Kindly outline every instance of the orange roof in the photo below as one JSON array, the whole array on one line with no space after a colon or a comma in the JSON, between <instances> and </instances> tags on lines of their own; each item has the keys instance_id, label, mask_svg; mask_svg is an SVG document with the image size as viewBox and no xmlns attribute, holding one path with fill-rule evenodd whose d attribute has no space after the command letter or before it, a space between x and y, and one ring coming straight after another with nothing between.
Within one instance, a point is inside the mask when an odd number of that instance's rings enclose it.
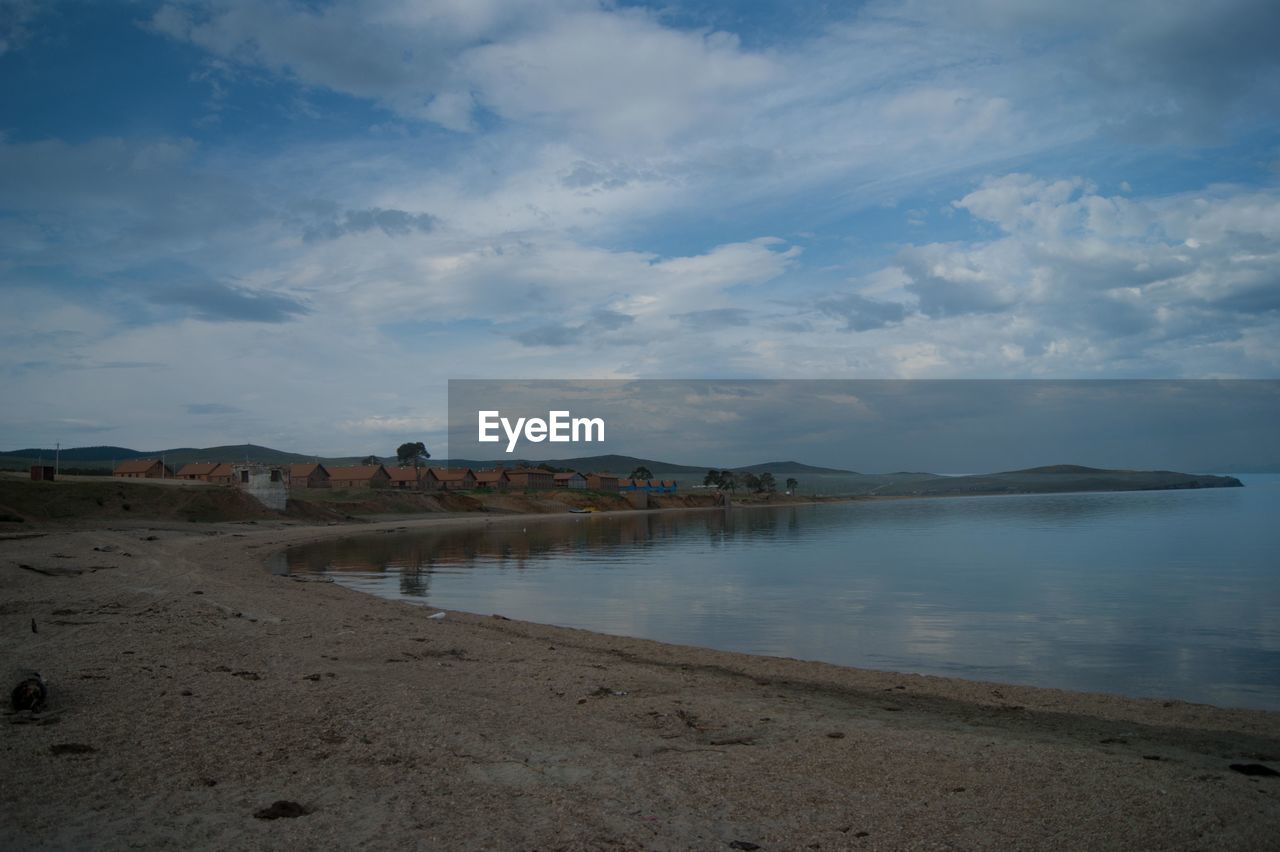
<instances>
[{"instance_id":1,"label":"orange roof","mask_svg":"<svg viewBox=\"0 0 1280 852\"><path fill-rule=\"evenodd\" d=\"M439 481L460 481L466 479L469 475L474 479L474 475L469 468L458 469L430 468L428 469Z\"/></svg>"},{"instance_id":2,"label":"orange roof","mask_svg":"<svg viewBox=\"0 0 1280 852\"><path fill-rule=\"evenodd\" d=\"M218 463L209 473L210 477L217 476L232 476L234 472L231 465L227 463Z\"/></svg>"},{"instance_id":3,"label":"orange roof","mask_svg":"<svg viewBox=\"0 0 1280 852\"><path fill-rule=\"evenodd\" d=\"M508 478L506 470L484 470L475 472L474 476L477 482L498 482L504 479Z\"/></svg>"},{"instance_id":4,"label":"orange roof","mask_svg":"<svg viewBox=\"0 0 1280 852\"><path fill-rule=\"evenodd\" d=\"M336 467L329 472L332 480L368 480L374 478L379 471L387 472L383 465L358 465L356 466Z\"/></svg>"},{"instance_id":5,"label":"orange roof","mask_svg":"<svg viewBox=\"0 0 1280 852\"><path fill-rule=\"evenodd\" d=\"M189 463L183 466L177 473L178 476L196 476L209 474L217 465L217 463L209 462L202 462L198 463Z\"/></svg>"},{"instance_id":6,"label":"orange roof","mask_svg":"<svg viewBox=\"0 0 1280 852\"><path fill-rule=\"evenodd\" d=\"M121 462L115 469L114 473L144 473L150 469L156 464L159 463L159 459L134 459Z\"/></svg>"},{"instance_id":7,"label":"orange roof","mask_svg":"<svg viewBox=\"0 0 1280 852\"><path fill-rule=\"evenodd\" d=\"M564 481L569 480L575 477L582 477L582 475L574 471L555 473L554 476L555 480L560 481Z\"/></svg>"},{"instance_id":8,"label":"orange roof","mask_svg":"<svg viewBox=\"0 0 1280 852\"><path fill-rule=\"evenodd\" d=\"M288 466L289 474L291 478L307 478L317 469L323 470L327 473L323 466L316 462L310 463L293 463Z\"/></svg>"},{"instance_id":9,"label":"orange roof","mask_svg":"<svg viewBox=\"0 0 1280 852\"><path fill-rule=\"evenodd\" d=\"M417 482L419 478L419 472L413 468L405 467L398 467L396 468L387 468L387 472L393 482Z\"/></svg>"}]
</instances>

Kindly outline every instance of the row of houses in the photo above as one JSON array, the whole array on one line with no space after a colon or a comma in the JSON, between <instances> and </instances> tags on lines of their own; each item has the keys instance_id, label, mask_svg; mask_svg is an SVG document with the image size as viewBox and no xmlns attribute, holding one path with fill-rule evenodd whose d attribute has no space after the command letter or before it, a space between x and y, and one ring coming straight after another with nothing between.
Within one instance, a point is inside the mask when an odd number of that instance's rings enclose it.
<instances>
[{"instance_id":1,"label":"row of houses","mask_svg":"<svg viewBox=\"0 0 1280 852\"><path fill-rule=\"evenodd\" d=\"M333 467L314 462L270 467L271 482L282 481L288 488L383 488L420 491L462 491L482 488L499 491L553 490L558 488L610 492L674 493L678 487L675 481L623 479L608 473L553 472L537 468L479 470L430 467L387 467L382 464ZM243 466L211 462L189 463L174 471L157 459L137 459L123 462L113 471L116 478L159 479L164 478L190 480L229 485L249 481Z\"/></svg>"}]
</instances>

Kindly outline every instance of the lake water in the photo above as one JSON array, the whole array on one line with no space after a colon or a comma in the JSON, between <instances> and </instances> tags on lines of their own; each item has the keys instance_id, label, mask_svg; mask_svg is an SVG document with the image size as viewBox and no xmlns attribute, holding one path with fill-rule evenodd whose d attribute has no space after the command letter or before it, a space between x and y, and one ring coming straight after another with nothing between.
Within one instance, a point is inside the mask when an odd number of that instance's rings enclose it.
<instances>
[{"instance_id":1,"label":"lake water","mask_svg":"<svg viewBox=\"0 0 1280 852\"><path fill-rule=\"evenodd\" d=\"M382 534L292 549L284 557L292 572L322 572L351 589L443 607L718 649L823 661L852 666L1280 710L1280 475L1241 476L1245 489L919 499L686 513L566 516L564 521L506 522L449 533Z\"/></svg>"}]
</instances>

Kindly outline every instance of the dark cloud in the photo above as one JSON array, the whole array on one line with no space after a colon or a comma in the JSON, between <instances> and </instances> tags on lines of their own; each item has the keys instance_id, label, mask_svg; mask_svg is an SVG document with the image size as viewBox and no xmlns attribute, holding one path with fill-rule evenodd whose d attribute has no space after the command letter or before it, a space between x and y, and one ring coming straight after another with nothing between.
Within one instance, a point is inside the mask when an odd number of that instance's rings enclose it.
<instances>
[{"instance_id":1,"label":"dark cloud","mask_svg":"<svg viewBox=\"0 0 1280 852\"><path fill-rule=\"evenodd\" d=\"M593 312L591 316L591 325L603 330L617 330L633 324L636 318L625 313L604 309L600 309Z\"/></svg>"},{"instance_id":2,"label":"dark cloud","mask_svg":"<svg viewBox=\"0 0 1280 852\"><path fill-rule=\"evenodd\" d=\"M596 309L591 314L588 322L575 325L563 324L547 324L515 334L514 339L526 346L563 347L582 343L602 332L612 332L633 325L635 317L624 313L607 309Z\"/></svg>"},{"instance_id":3,"label":"dark cloud","mask_svg":"<svg viewBox=\"0 0 1280 852\"><path fill-rule=\"evenodd\" d=\"M744 309L732 308L722 308L687 312L671 315L682 325L693 330L702 331L713 331L721 328L746 326L750 324L751 312Z\"/></svg>"},{"instance_id":4,"label":"dark cloud","mask_svg":"<svg viewBox=\"0 0 1280 852\"><path fill-rule=\"evenodd\" d=\"M903 322L907 314L907 307L901 303L881 301L867 298L857 294L844 294L820 301L817 306L823 313L844 321L846 331L868 331Z\"/></svg>"},{"instance_id":5,"label":"dark cloud","mask_svg":"<svg viewBox=\"0 0 1280 852\"><path fill-rule=\"evenodd\" d=\"M538 327L514 335L514 339L526 346L564 347L580 342L581 332L580 327L560 324L553 324Z\"/></svg>"},{"instance_id":6,"label":"dark cloud","mask_svg":"<svg viewBox=\"0 0 1280 852\"><path fill-rule=\"evenodd\" d=\"M396 209L370 208L358 210L347 210L344 214L310 226L304 229L303 236L306 243L337 239L348 234L365 233L376 229L391 237L403 236L413 232L428 233L440 223L436 217L426 213L412 213Z\"/></svg>"},{"instance_id":7,"label":"dark cloud","mask_svg":"<svg viewBox=\"0 0 1280 852\"><path fill-rule=\"evenodd\" d=\"M210 282L199 284L178 284L155 290L150 295L150 300L157 304L189 307L197 318L217 322L241 321L271 323L283 323L310 312L305 305L287 296L258 292L230 285Z\"/></svg>"},{"instance_id":8,"label":"dark cloud","mask_svg":"<svg viewBox=\"0 0 1280 852\"><path fill-rule=\"evenodd\" d=\"M193 415L208 415L231 414L242 413L243 409L233 406L217 403L195 403L184 405L186 413Z\"/></svg>"}]
</instances>

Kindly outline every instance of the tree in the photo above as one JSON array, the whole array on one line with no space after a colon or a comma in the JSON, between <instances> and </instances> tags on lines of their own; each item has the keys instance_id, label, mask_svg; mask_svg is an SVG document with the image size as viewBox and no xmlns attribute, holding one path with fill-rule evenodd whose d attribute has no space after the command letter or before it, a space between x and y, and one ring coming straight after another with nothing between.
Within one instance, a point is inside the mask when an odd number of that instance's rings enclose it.
<instances>
[{"instance_id":1,"label":"tree","mask_svg":"<svg viewBox=\"0 0 1280 852\"><path fill-rule=\"evenodd\" d=\"M381 463L379 459L376 455L371 455L364 457L361 461L362 465L370 466L377 465Z\"/></svg>"},{"instance_id":2,"label":"tree","mask_svg":"<svg viewBox=\"0 0 1280 852\"><path fill-rule=\"evenodd\" d=\"M421 442L408 442L400 445L397 449L397 459L400 465L404 466L412 463L416 470L419 466L420 462L430 458L430 453L426 450L425 445Z\"/></svg>"},{"instance_id":3,"label":"tree","mask_svg":"<svg viewBox=\"0 0 1280 852\"><path fill-rule=\"evenodd\" d=\"M648 480L654 478L652 473L646 466L642 465L634 469L631 473L629 478L633 479Z\"/></svg>"},{"instance_id":4,"label":"tree","mask_svg":"<svg viewBox=\"0 0 1280 852\"><path fill-rule=\"evenodd\" d=\"M798 480L793 477L786 479L786 488L788 493L794 493L798 488Z\"/></svg>"},{"instance_id":5,"label":"tree","mask_svg":"<svg viewBox=\"0 0 1280 852\"><path fill-rule=\"evenodd\" d=\"M720 486L722 482L722 474L720 471L713 469L709 469L703 480L703 486L709 486L713 485Z\"/></svg>"},{"instance_id":6,"label":"tree","mask_svg":"<svg viewBox=\"0 0 1280 852\"><path fill-rule=\"evenodd\" d=\"M760 490L771 493L776 491L776 482L774 476L768 472L763 472L759 478Z\"/></svg>"},{"instance_id":7,"label":"tree","mask_svg":"<svg viewBox=\"0 0 1280 852\"><path fill-rule=\"evenodd\" d=\"M737 474L732 471L726 470L721 472L720 488L736 493L739 482Z\"/></svg>"},{"instance_id":8,"label":"tree","mask_svg":"<svg viewBox=\"0 0 1280 852\"><path fill-rule=\"evenodd\" d=\"M751 472L746 472L742 479L744 485L750 492L757 493L762 490L760 478L755 474Z\"/></svg>"}]
</instances>

